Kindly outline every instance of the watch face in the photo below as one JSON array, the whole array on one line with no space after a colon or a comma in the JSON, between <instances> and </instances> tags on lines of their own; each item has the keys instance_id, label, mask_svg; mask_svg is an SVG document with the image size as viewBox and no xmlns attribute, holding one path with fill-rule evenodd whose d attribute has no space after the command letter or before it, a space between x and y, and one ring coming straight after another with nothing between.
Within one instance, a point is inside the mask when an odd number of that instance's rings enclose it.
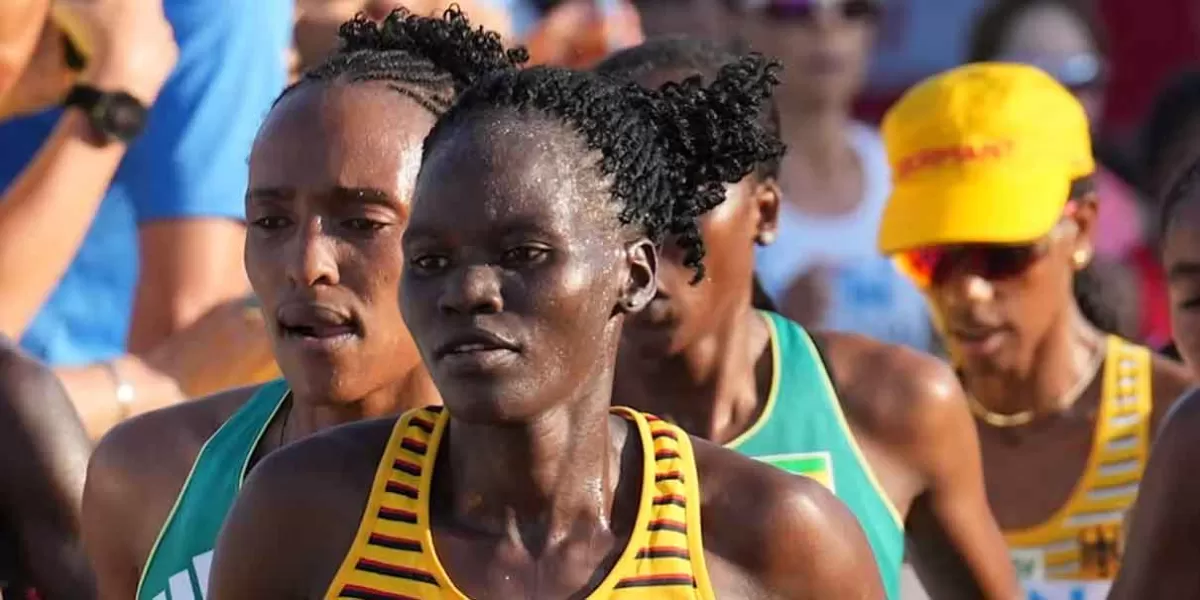
<instances>
[{"instance_id":1,"label":"watch face","mask_svg":"<svg viewBox=\"0 0 1200 600\"><path fill-rule=\"evenodd\" d=\"M135 98L124 92L115 92L104 96L95 106L94 114L100 128L114 137L123 141L130 141L140 133L144 127L147 115L147 109Z\"/></svg>"}]
</instances>

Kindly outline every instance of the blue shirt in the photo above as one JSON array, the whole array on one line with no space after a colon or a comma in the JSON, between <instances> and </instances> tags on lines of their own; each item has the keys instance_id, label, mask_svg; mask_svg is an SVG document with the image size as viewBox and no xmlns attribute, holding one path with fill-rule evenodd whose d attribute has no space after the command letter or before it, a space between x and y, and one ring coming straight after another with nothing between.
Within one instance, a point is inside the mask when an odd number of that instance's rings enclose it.
<instances>
[{"instance_id":1,"label":"blue shirt","mask_svg":"<svg viewBox=\"0 0 1200 600\"><path fill-rule=\"evenodd\" d=\"M151 221L194 218L242 219L249 149L261 121L286 80L285 52L290 43L293 0L164 0L165 10L180 47L179 61L151 111L145 132L130 146L75 260L22 339L23 348L54 365L82 364L119 355L124 351L138 274L137 225ZM0 186L7 188L30 161L51 132L62 111L57 109L0 124Z\"/></svg>"}]
</instances>

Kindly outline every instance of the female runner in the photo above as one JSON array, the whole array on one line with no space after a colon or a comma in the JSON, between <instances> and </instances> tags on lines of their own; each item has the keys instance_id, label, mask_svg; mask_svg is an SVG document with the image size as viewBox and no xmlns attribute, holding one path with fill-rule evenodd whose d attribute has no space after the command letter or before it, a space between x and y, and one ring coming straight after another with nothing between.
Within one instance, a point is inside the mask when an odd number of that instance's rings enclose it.
<instances>
[{"instance_id":1,"label":"female runner","mask_svg":"<svg viewBox=\"0 0 1200 600\"><path fill-rule=\"evenodd\" d=\"M819 485L690 437L673 426L629 409L611 409L615 363L623 321L654 297L657 245L669 232L686 239L687 262L701 276L703 249L695 219L724 199L722 182L736 182L781 146L757 124L758 109L774 84L777 64L750 56L726 68L708 88L694 81L652 92L590 73L552 68L520 70L505 65L499 43L471 31L459 13L443 24L413 23L409 34L454 72L476 73L480 79L438 123L428 137L404 248L402 310L446 406L333 430L274 454L255 472L236 504L218 546L210 598L644 598L878 598L882 595L866 541L850 513Z\"/></svg>"},{"instance_id":2,"label":"female runner","mask_svg":"<svg viewBox=\"0 0 1200 600\"><path fill-rule=\"evenodd\" d=\"M404 34L414 17L398 10L378 25L363 19L352 20L341 29L341 49L283 93L268 116L251 152L247 215L246 268L255 292L261 302L285 379L150 413L117 428L101 443L91 463L85 500L85 539L104 598L150 600L169 590L172 600L203 597L216 536L248 471L265 455L294 440L340 423L393 414L438 402L438 396L403 323L398 304L398 285L403 258L397 251L408 216L424 138L439 115L446 110L465 81L434 63L431 56Z\"/></svg>"},{"instance_id":3,"label":"female runner","mask_svg":"<svg viewBox=\"0 0 1200 600\"><path fill-rule=\"evenodd\" d=\"M626 325L619 357L616 399L660 416L701 437L788 470L824 481L857 516L871 543L889 597L899 598L906 533L927 590L940 598L1012 598L1018 589L1002 538L987 504L980 464L978 440L953 372L934 358L857 335L808 331L776 313L756 310L751 302L755 244L769 244L774 239L780 199L776 178L779 162L771 159L726 192L726 201L700 220L706 249L706 280L692 287L678 248L668 246L661 255L656 299ZM738 58L716 44L683 38L659 38L609 57L596 70L651 87L697 75L711 81L720 67ZM775 110L763 111L763 127L775 131Z\"/></svg>"}]
</instances>

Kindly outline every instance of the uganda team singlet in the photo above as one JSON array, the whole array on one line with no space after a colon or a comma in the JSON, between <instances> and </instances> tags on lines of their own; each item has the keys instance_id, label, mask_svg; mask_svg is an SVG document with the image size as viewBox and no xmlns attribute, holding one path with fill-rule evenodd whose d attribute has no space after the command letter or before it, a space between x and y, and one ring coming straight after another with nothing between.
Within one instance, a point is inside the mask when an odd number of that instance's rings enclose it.
<instances>
[{"instance_id":1,"label":"uganda team singlet","mask_svg":"<svg viewBox=\"0 0 1200 600\"><path fill-rule=\"evenodd\" d=\"M1017 572L1025 588L1029 600L1097 600L1107 598L1109 588L1118 568L1123 539L1123 520L1134 502L1148 457L1151 438L1152 374L1150 350L1110 335L1107 340L1100 406L1093 443L1083 474L1066 503L1044 523L1027 529L1004 531Z\"/></svg>"},{"instance_id":2,"label":"uganda team singlet","mask_svg":"<svg viewBox=\"0 0 1200 600\"><path fill-rule=\"evenodd\" d=\"M785 470L817 480L836 495L856 516L870 543L888 598L898 600L904 549L904 520L892 504L862 454L848 425L822 358L808 333L799 325L773 312L760 311L769 328L773 379L766 406L758 420L745 432L725 445L730 449Z\"/></svg>"},{"instance_id":3,"label":"uganda team singlet","mask_svg":"<svg viewBox=\"0 0 1200 600\"><path fill-rule=\"evenodd\" d=\"M199 453L172 510L162 528L142 571L136 600L202 600L207 597L207 583L217 537L247 473L249 462L267 427L278 411L289 391L286 381L281 379L264 385L210 437Z\"/></svg>"},{"instance_id":4,"label":"uganda team singlet","mask_svg":"<svg viewBox=\"0 0 1200 600\"><path fill-rule=\"evenodd\" d=\"M429 497L436 455L450 416L439 406L410 411L398 419L381 460L355 540L324 597L328 600L423 599L466 600L466 596L454 585L438 560L430 527ZM688 434L676 427L649 415L618 407L611 410L632 424L640 436L644 462L639 515L625 550L601 583L587 597L596 600L712 600L714 596L705 565L700 524L700 500L697 471Z\"/></svg>"}]
</instances>

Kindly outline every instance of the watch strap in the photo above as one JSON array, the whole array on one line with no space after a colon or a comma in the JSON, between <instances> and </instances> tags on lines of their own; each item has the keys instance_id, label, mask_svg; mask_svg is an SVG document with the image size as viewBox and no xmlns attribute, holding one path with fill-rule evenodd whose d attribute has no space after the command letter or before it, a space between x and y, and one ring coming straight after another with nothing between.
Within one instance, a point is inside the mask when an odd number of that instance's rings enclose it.
<instances>
[{"instance_id":1,"label":"watch strap","mask_svg":"<svg viewBox=\"0 0 1200 600\"><path fill-rule=\"evenodd\" d=\"M103 97L104 92L92 86L84 84L76 84L70 89L63 102L64 106L76 106L81 108L90 113L92 109L99 101Z\"/></svg>"}]
</instances>

